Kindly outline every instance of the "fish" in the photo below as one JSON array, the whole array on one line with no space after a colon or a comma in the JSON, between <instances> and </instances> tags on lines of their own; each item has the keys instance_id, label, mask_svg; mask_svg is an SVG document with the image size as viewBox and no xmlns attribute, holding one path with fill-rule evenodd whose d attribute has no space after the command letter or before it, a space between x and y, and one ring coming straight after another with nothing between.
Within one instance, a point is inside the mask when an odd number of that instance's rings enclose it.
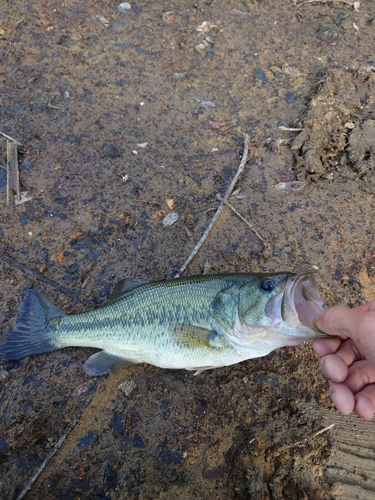
<instances>
[{"instance_id":1,"label":"fish","mask_svg":"<svg viewBox=\"0 0 375 500\"><path fill-rule=\"evenodd\" d=\"M323 302L312 273L295 274L287 272L273 273L246 273L192 276L152 282L136 278L121 280L105 305L83 313L66 314L33 288L27 290L21 303L14 328L0 343L0 359L13 360L69 347L92 347L101 349L86 360L83 367L89 376L99 376L135 363L147 363L161 368L194 370L197 374L208 369L232 365L249 359L263 356L280 347L297 345L305 340L326 335L313 327L313 319L323 311Z\"/></svg>"}]
</instances>

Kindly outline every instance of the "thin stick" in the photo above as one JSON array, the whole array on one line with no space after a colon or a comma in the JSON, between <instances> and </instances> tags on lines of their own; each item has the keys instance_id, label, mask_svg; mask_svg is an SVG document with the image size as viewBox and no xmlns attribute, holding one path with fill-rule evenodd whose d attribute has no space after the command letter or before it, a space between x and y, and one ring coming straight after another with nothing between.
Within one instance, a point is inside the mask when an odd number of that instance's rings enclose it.
<instances>
[{"instance_id":1,"label":"thin stick","mask_svg":"<svg viewBox=\"0 0 375 500\"><path fill-rule=\"evenodd\" d=\"M49 108L58 110L60 108L57 106L55 106L51 104L51 103L50 101L47 105L48 108L49 106Z\"/></svg>"},{"instance_id":2,"label":"thin stick","mask_svg":"<svg viewBox=\"0 0 375 500\"><path fill-rule=\"evenodd\" d=\"M82 407L80 412L74 419L68 430L59 440L56 444L51 452L43 462L37 471L28 483L17 497L16 500L21 500L27 493L39 477L50 461L57 452L61 447L67 438L73 430L77 424L81 417L84 411L90 403L95 393L95 391Z\"/></svg>"},{"instance_id":3,"label":"thin stick","mask_svg":"<svg viewBox=\"0 0 375 500\"><path fill-rule=\"evenodd\" d=\"M324 428L317 432L312 436L313 438L329 430L335 426L335 424L330 424L330 425Z\"/></svg>"},{"instance_id":4,"label":"thin stick","mask_svg":"<svg viewBox=\"0 0 375 500\"><path fill-rule=\"evenodd\" d=\"M82 292L87 285L88 282L92 275L93 270L96 265L96 263L94 263L89 270L87 277L84 280L82 284L74 294L73 299L71 306L72 309L76 304Z\"/></svg>"},{"instance_id":5,"label":"thin stick","mask_svg":"<svg viewBox=\"0 0 375 500\"><path fill-rule=\"evenodd\" d=\"M5 132L0 131L1 136L2 135L9 140L13 141L15 143L20 146L22 146L22 144L13 138L4 133Z\"/></svg>"},{"instance_id":6,"label":"thin stick","mask_svg":"<svg viewBox=\"0 0 375 500\"><path fill-rule=\"evenodd\" d=\"M265 250L267 248L267 244L257 230L239 213L230 203L225 200L218 194L216 197L219 201L221 201L236 215L243 221L258 238L262 243Z\"/></svg>"},{"instance_id":7,"label":"thin stick","mask_svg":"<svg viewBox=\"0 0 375 500\"><path fill-rule=\"evenodd\" d=\"M291 128L283 126L281 126L277 127L281 130L286 131L302 131L307 129L304 128Z\"/></svg>"},{"instance_id":8,"label":"thin stick","mask_svg":"<svg viewBox=\"0 0 375 500\"><path fill-rule=\"evenodd\" d=\"M0 156L0 167L4 169L5 170L7 170L7 164Z\"/></svg>"},{"instance_id":9,"label":"thin stick","mask_svg":"<svg viewBox=\"0 0 375 500\"><path fill-rule=\"evenodd\" d=\"M311 436L302 440L296 442L292 444L283 446L277 451L280 451L284 449L288 449L293 447L296 446L301 445L306 443L310 440L327 431L331 429L335 426L335 424L331 424L326 427L318 431Z\"/></svg>"},{"instance_id":10,"label":"thin stick","mask_svg":"<svg viewBox=\"0 0 375 500\"><path fill-rule=\"evenodd\" d=\"M49 278L34 270L28 268L24 265L20 263L5 253L0 253L0 259L1 259L13 267L23 272L24 273L32 276L38 280L49 285L54 289L70 297L73 297L74 293L66 288L55 281Z\"/></svg>"},{"instance_id":11,"label":"thin stick","mask_svg":"<svg viewBox=\"0 0 375 500\"><path fill-rule=\"evenodd\" d=\"M8 140L7 143L7 204L12 210L14 206L14 197L17 204L20 200L19 179L17 144Z\"/></svg>"},{"instance_id":12,"label":"thin stick","mask_svg":"<svg viewBox=\"0 0 375 500\"><path fill-rule=\"evenodd\" d=\"M249 137L246 133L244 136L244 148L242 158L236 174L233 179L222 200L211 222L195 247L179 271L173 278L179 278L199 250L205 241L216 221L220 215L225 205L224 201L225 202L229 197L234 188L237 181L245 166L247 159L249 146L248 145Z\"/></svg>"},{"instance_id":13,"label":"thin stick","mask_svg":"<svg viewBox=\"0 0 375 500\"><path fill-rule=\"evenodd\" d=\"M294 0L294 4L297 6L302 5L308 3L319 3L338 2L347 4L351 6L356 10L358 10L358 9L360 2L356 2L348 0L304 0L299 3L296 3L296 0ZM357 9L356 7L354 4L357 4Z\"/></svg>"}]
</instances>

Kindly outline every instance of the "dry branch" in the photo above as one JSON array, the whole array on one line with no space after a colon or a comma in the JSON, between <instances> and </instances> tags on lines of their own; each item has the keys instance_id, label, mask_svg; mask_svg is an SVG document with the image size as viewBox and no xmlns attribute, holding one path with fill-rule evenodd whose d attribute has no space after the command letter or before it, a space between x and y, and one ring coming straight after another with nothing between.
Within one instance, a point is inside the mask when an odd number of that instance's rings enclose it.
<instances>
[{"instance_id":1,"label":"dry branch","mask_svg":"<svg viewBox=\"0 0 375 500\"><path fill-rule=\"evenodd\" d=\"M231 194L237 181L245 166L247 159L249 147L248 145L249 137L246 133L244 139L244 149L241 161L236 174L233 179L224 196L210 224L193 250L179 271L173 278L179 278L199 250L207 238L214 225L216 221L220 215L224 207L226 202Z\"/></svg>"}]
</instances>

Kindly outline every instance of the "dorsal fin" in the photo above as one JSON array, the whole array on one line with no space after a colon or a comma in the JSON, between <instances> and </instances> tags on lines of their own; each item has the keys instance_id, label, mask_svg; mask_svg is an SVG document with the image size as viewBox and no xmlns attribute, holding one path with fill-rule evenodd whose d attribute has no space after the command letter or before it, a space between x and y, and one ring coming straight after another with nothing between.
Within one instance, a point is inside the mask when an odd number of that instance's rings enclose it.
<instances>
[{"instance_id":1,"label":"dorsal fin","mask_svg":"<svg viewBox=\"0 0 375 500\"><path fill-rule=\"evenodd\" d=\"M131 291L150 282L149 280L144 280L140 278L126 278L119 281L115 286L109 298L109 301L114 301L122 297Z\"/></svg>"}]
</instances>

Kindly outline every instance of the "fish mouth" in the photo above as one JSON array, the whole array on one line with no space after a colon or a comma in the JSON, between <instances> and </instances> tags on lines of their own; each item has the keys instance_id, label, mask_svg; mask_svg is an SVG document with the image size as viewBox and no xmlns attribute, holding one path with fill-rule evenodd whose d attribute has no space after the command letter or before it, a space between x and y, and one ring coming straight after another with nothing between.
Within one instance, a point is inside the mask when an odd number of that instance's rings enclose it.
<instances>
[{"instance_id":1,"label":"fish mouth","mask_svg":"<svg viewBox=\"0 0 375 500\"><path fill-rule=\"evenodd\" d=\"M321 337L325 335L313 326L313 321L318 315L324 311L322 298L316 285L314 277L312 273L303 274L291 277L288 281L283 292L281 307L281 315L283 320L291 326L297 328L309 337Z\"/></svg>"}]
</instances>

